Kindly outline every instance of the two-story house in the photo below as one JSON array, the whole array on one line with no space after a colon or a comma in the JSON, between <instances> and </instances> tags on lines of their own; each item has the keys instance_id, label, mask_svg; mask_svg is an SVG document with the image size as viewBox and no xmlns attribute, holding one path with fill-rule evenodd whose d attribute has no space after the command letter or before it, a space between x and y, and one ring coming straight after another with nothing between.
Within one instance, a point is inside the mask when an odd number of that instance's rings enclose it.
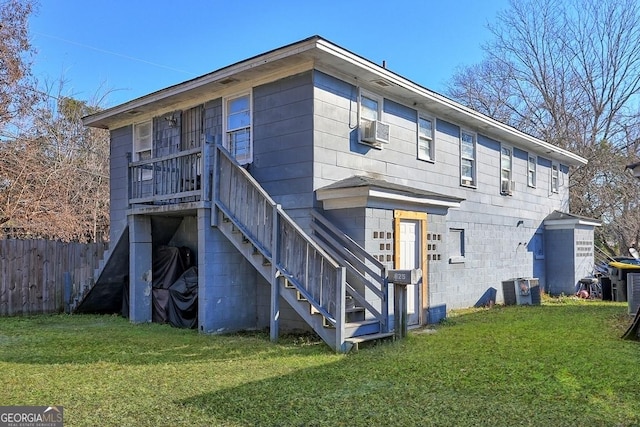
<instances>
[{"instance_id":1,"label":"two-story house","mask_svg":"<svg viewBox=\"0 0 640 427\"><path fill-rule=\"evenodd\" d=\"M356 340L384 336L393 330L393 294L385 280L388 269L422 269L422 279L407 289L407 322L412 326L440 320L448 309L472 306L487 297L498 304L502 299L501 281L524 277L537 278L543 288L556 293L572 291L578 279L591 271L594 251L576 249L592 246L594 221L568 214L568 169L587 163L583 158L482 115L316 35L83 118L85 125L109 129L111 136L111 248L91 290L78 305L80 311L119 311L123 295L132 322L152 321L152 269L154 249L164 244L191 248L198 268L198 330L209 333L269 327L275 340L281 328L311 327L337 351L347 351Z\"/></svg>"}]
</instances>

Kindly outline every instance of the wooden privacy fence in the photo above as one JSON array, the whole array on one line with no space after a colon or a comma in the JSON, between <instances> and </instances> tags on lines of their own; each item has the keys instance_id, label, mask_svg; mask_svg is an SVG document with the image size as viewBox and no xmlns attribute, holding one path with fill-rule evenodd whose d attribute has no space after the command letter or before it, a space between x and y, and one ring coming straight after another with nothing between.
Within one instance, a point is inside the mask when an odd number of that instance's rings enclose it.
<instances>
[{"instance_id":1,"label":"wooden privacy fence","mask_svg":"<svg viewBox=\"0 0 640 427\"><path fill-rule=\"evenodd\" d=\"M67 282L67 299L72 298L80 289L82 284L93 280L94 272L103 256L108 243L91 243L87 244L42 240L0 240L0 316L25 315L60 312L65 309L65 282Z\"/></svg>"}]
</instances>

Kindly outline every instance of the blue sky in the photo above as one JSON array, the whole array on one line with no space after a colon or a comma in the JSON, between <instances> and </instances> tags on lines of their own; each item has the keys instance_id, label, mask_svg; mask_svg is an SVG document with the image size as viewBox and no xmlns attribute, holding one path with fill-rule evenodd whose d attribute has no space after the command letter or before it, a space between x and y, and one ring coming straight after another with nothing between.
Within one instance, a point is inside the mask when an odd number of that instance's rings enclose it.
<instances>
[{"instance_id":1,"label":"blue sky","mask_svg":"<svg viewBox=\"0 0 640 427\"><path fill-rule=\"evenodd\" d=\"M457 67L477 63L484 57L480 46L491 37L486 24L495 22L496 14L508 7L508 0L451 0L447 2L432 0L336 0L323 1L257 0L158 0L154 1L140 0L41 0L39 11L30 21L31 39L37 51L32 69L39 80L53 82L65 78L63 95L89 100L108 95L100 106L109 107L212 71L250 57L317 34L340 46L377 63L385 61L389 69L435 91L444 92L448 80Z\"/></svg>"}]
</instances>

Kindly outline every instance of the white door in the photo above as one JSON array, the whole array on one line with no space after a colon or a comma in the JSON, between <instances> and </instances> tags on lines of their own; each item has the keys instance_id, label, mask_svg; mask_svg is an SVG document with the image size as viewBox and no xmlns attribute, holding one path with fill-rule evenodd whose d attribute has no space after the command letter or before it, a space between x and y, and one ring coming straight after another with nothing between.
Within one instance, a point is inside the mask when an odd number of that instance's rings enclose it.
<instances>
[{"instance_id":1,"label":"white door","mask_svg":"<svg viewBox=\"0 0 640 427\"><path fill-rule=\"evenodd\" d=\"M399 269L417 269L421 268L421 249L420 222L413 220L400 220L400 262ZM422 281L416 285L407 285L407 325L417 325L419 322L420 298L420 288Z\"/></svg>"}]
</instances>

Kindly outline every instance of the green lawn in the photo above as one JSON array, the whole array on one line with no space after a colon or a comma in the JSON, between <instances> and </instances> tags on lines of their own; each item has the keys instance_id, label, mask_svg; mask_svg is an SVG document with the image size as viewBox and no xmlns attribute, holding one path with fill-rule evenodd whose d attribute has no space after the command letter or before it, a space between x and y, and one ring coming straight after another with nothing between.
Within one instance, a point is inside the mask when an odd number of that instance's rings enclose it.
<instances>
[{"instance_id":1,"label":"green lawn","mask_svg":"<svg viewBox=\"0 0 640 427\"><path fill-rule=\"evenodd\" d=\"M640 425L640 343L619 339L632 320L626 313L626 304L564 299L549 301L538 307L502 307L454 314L431 333L415 331L404 341L373 346L345 356L333 354L327 346L308 338L285 337L278 345L270 343L266 334L259 333L228 336L207 336L158 324L133 325L116 316L48 316L0 319L0 405L64 405L65 426L428 426L516 426L625 426Z\"/></svg>"}]
</instances>

